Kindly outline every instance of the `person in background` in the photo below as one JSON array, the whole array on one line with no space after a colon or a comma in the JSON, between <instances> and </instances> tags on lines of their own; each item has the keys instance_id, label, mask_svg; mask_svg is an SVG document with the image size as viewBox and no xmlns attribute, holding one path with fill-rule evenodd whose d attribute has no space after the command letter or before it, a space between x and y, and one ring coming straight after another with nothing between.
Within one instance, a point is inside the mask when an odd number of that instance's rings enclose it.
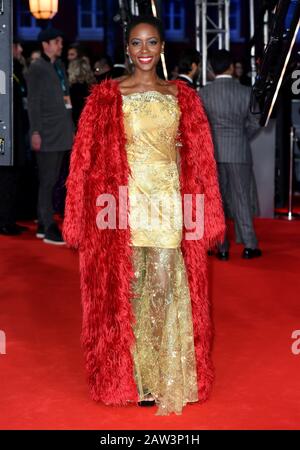
<instances>
[{"instance_id":1,"label":"person in background","mask_svg":"<svg viewBox=\"0 0 300 450\"><path fill-rule=\"evenodd\" d=\"M86 98L88 97L89 93L90 86L96 82L93 72L89 63L85 58L82 58L71 61L69 66L68 71L70 87L70 94L72 106L72 114L74 123L76 128L77 128L78 121L85 103Z\"/></svg>"},{"instance_id":2,"label":"person in background","mask_svg":"<svg viewBox=\"0 0 300 450\"><path fill-rule=\"evenodd\" d=\"M244 68L242 62L238 61L237 60L234 64L234 77L239 80L243 76L244 72Z\"/></svg>"},{"instance_id":3,"label":"person in background","mask_svg":"<svg viewBox=\"0 0 300 450\"><path fill-rule=\"evenodd\" d=\"M53 217L53 189L58 180L62 162L66 152L72 148L74 127L72 120L71 103L69 93L69 86L64 67L60 59L63 48L63 33L54 29L41 30L38 38L42 46L42 57L31 65L28 74L28 107L30 123L30 132L31 146L36 156L39 174L38 223L36 237L44 239L45 243L60 245L64 244L61 233Z\"/></svg>"},{"instance_id":4,"label":"person in background","mask_svg":"<svg viewBox=\"0 0 300 450\"><path fill-rule=\"evenodd\" d=\"M79 59L83 57L84 56L84 52L80 44L78 43L74 43L69 46L68 51L67 58L69 63L77 59Z\"/></svg>"},{"instance_id":5,"label":"person in background","mask_svg":"<svg viewBox=\"0 0 300 450\"><path fill-rule=\"evenodd\" d=\"M33 52L32 50L29 60L29 65L33 63L38 60L41 56L41 51L39 50L34 50Z\"/></svg>"},{"instance_id":6,"label":"person in background","mask_svg":"<svg viewBox=\"0 0 300 450\"><path fill-rule=\"evenodd\" d=\"M98 83L99 83L105 79L114 79L129 75L127 64L123 62L117 60L114 64L112 60L109 56L105 56L95 63L94 68L94 74Z\"/></svg>"},{"instance_id":7,"label":"person in background","mask_svg":"<svg viewBox=\"0 0 300 450\"><path fill-rule=\"evenodd\" d=\"M241 84L247 86L251 86L251 79L247 75L245 72L244 66L243 62L242 62L238 60L234 64L234 72L233 77L238 80Z\"/></svg>"},{"instance_id":8,"label":"person in background","mask_svg":"<svg viewBox=\"0 0 300 450\"><path fill-rule=\"evenodd\" d=\"M120 61L115 61L115 64L114 62L113 67L110 72L110 78L115 79L120 77L127 76L129 73L126 64Z\"/></svg>"},{"instance_id":9,"label":"person in background","mask_svg":"<svg viewBox=\"0 0 300 450\"><path fill-rule=\"evenodd\" d=\"M13 50L13 112L14 116L13 137L13 166L0 166L0 235L17 236L28 229L16 223L17 213L17 200L19 180L21 171L25 164L26 160L26 134L28 130L27 103L27 91L26 82L24 76L23 55L23 48L19 39L14 38L12 52Z\"/></svg>"},{"instance_id":10,"label":"person in background","mask_svg":"<svg viewBox=\"0 0 300 450\"><path fill-rule=\"evenodd\" d=\"M29 69L31 65L32 64L38 60L41 56L41 51L39 50L33 50L28 58L26 58L26 62L24 66L24 71L23 71L25 79L27 78L27 76Z\"/></svg>"},{"instance_id":11,"label":"person in background","mask_svg":"<svg viewBox=\"0 0 300 450\"><path fill-rule=\"evenodd\" d=\"M200 70L200 54L197 50L192 48L184 51L181 55L178 64L178 74L177 79L181 80L185 82L192 88L196 88L196 81L199 76Z\"/></svg>"},{"instance_id":12,"label":"person in background","mask_svg":"<svg viewBox=\"0 0 300 450\"><path fill-rule=\"evenodd\" d=\"M95 62L94 67L94 74L97 81L97 83L99 83L104 80L110 78L111 78L111 71L113 68L113 63L111 57L108 55L104 55L104 56L99 59L99 60Z\"/></svg>"},{"instance_id":13,"label":"person in background","mask_svg":"<svg viewBox=\"0 0 300 450\"><path fill-rule=\"evenodd\" d=\"M249 141L252 136L260 127L256 116L252 115L249 108L251 92L250 88L241 85L233 78L234 70L232 55L227 50L218 50L212 55L210 62L216 77L215 81L200 90L200 94L212 128L216 159L218 164L219 179L221 192L226 212L231 214L233 218L237 235L237 240L244 244L242 258L249 259L261 256L262 252L258 247L258 243L253 224L253 214L251 194L251 187L253 180L252 155ZM229 242L226 236L224 241L218 248L217 257L221 260L229 260Z\"/></svg>"}]
</instances>

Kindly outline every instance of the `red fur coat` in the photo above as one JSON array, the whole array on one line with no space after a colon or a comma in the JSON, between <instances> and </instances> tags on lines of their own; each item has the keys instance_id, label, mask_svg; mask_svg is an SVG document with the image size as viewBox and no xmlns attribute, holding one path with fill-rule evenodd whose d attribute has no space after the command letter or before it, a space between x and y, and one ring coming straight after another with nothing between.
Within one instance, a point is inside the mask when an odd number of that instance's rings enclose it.
<instances>
[{"instance_id":1,"label":"red fur coat","mask_svg":"<svg viewBox=\"0 0 300 450\"><path fill-rule=\"evenodd\" d=\"M134 376L133 360L131 351L134 344L132 325L134 318L130 300L131 294L131 283L134 273L131 260L130 229L101 230L97 229L96 218L100 209L96 205L96 198L103 193L113 194L117 200L117 218L119 205L119 186L127 186L130 173L125 147L126 139L123 121L122 98L117 81L108 80L93 88L81 117L79 127L71 157L70 173L67 182L67 194L63 236L70 247L79 248L80 274L83 317L81 341L84 351L90 391L93 399L108 404L123 405L129 400L136 401L138 397ZM187 240L183 237L181 246L187 271L192 304L195 346L197 365L199 401L207 400L213 378L213 370L210 357L212 337L207 285L207 249L223 238L225 226L209 125L197 93L181 81L172 81L178 85L178 100L181 111L180 134L180 176L181 194L204 194L204 236L198 240ZM183 236L187 233L184 227Z\"/></svg>"}]
</instances>

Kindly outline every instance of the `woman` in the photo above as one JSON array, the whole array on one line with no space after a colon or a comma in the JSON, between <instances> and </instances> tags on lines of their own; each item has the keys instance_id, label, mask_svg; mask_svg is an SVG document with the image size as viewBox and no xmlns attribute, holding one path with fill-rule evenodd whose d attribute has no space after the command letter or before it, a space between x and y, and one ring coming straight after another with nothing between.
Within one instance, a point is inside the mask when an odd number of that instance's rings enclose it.
<instances>
[{"instance_id":1,"label":"woman","mask_svg":"<svg viewBox=\"0 0 300 450\"><path fill-rule=\"evenodd\" d=\"M79 248L83 318L82 340L92 398L106 404L123 405L138 401L140 405L158 403L157 414L164 415L173 412L180 414L185 403L206 400L210 390L213 374L210 353L212 331L210 323L207 291L206 254L209 247L224 237L224 222L211 137L206 116L196 93L180 81L167 82L156 75L156 68L164 48L163 29L159 20L152 17L133 18L127 32L127 51L135 67L133 75L117 80L107 80L94 88L82 115L72 155L63 232L66 241L71 247ZM182 201L186 194L193 198L192 211L194 221L196 212L195 195L205 195L204 235L192 240L187 232L195 229L182 221ZM145 224L149 204L157 194L168 199L176 216L159 227ZM105 230L101 221L104 214L112 221ZM123 226L128 213L130 225ZM143 219L137 228L138 216ZM129 209L123 211L128 201ZM138 200L142 191L143 201Z\"/></svg>"},{"instance_id":2,"label":"woman","mask_svg":"<svg viewBox=\"0 0 300 450\"><path fill-rule=\"evenodd\" d=\"M70 63L75 60L77 59L86 58L88 61L89 63L89 59L85 54L84 48L82 48L81 44L77 42L71 44L68 49L67 60L68 58L68 63Z\"/></svg>"},{"instance_id":3,"label":"woman","mask_svg":"<svg viewBox=\"0 0 300 450\"><path fill-rule=\"evenodd\" d=\"M98 83L100 83L106 79L111 78L111 72L113 68L113 63L111 57L108 55L103 55L99 60L95 62L94 67L94 75Z\"/></svg>"},{"instance_id":4,"label":"woman","mask_svg":"<svg viewBox=\"0 0 300 450\"><path fill-rule=\"evenodd\" d=\"M74 123L77 128L79 118L83 109L87 97L88 97L91 84L96 82L90 65L88 61L84 56L82 58L71 61L68 68L69 81L70 85L70 92L72 107L72 114Z\"/></svg>"}]
</instances>

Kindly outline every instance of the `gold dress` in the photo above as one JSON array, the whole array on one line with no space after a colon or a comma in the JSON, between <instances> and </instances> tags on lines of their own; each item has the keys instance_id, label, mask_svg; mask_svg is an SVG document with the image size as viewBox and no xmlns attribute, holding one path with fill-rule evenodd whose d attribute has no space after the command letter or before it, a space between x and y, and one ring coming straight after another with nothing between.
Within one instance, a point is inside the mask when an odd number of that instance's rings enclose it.
<instances>
[{"instance_id":1,"label":"gold dress","mask_svg":"<svg viewBox=\"0 0 300 450\"><path fill-rule=\"evenodd\" d=\"M129 220L131 228L135 276L133 306L135 317L134 331L136 342L133 354L136 383L141 400L151 393L158 406L157 415L166 415L172 413L181 414L184 405L198 400L196 366L190 296L185 266L180 246L182 235L182 206L178 173L176 140L180 116L180 109L174 96L161 94L155 90L142 93L135 93L123 96L124 125L127 140L126 151L132 175L129 180Z\"/></svg>"}]
</instances>

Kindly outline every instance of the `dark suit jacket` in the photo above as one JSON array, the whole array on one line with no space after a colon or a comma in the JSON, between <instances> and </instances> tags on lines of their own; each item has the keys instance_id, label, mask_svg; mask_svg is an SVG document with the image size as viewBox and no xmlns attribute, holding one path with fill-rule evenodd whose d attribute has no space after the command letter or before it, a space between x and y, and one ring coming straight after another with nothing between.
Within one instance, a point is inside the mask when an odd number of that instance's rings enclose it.
<instances>
[{"instance_id":1,"label":"dark suit jacket","mask_svg":"<svg viewBox=\"0 0 300 450\"><path fill-rule=\"evenodd\" d=\"M28 109L31 133L35 131L41 133L42 143L41 151L65 151L72 148L73 140L73 132L72 111L65 108L64 95L69 94L68 88L68 84L63 65L58 60L57 63L64 74L67 91L63 92L61 82L53 64L49 61L42 57L31 65L29 70L27 79L28 87Z\"/></svg>"},{"instance_id":2,"label":"dark suit jacket","mask_svg":"<svg viewBox=\"0 0 300 450\"><path fill-rule=\"evenodd\" d=\"M186 77L181 75L180 73L177 78L179 80L183 81L190 87L194 89L195 89L195 88L194 84L189 81Z\"/></svg>"},{"instance_id":3,"label":"dark suit jacket","mask_svg":"<svg viewBox=\"0 0 300 450\"><path fill-rule=\"evenodd\" d=\"M236 80L232 78L218 78L200 90L200 94L211 125L214 143L216 160L222 163L252 163L252 158L249 140L256 131L260 128L257 116L252 115L249 110L251 89L249 87L243 86Z\"/></svg>"}]
</instances>

